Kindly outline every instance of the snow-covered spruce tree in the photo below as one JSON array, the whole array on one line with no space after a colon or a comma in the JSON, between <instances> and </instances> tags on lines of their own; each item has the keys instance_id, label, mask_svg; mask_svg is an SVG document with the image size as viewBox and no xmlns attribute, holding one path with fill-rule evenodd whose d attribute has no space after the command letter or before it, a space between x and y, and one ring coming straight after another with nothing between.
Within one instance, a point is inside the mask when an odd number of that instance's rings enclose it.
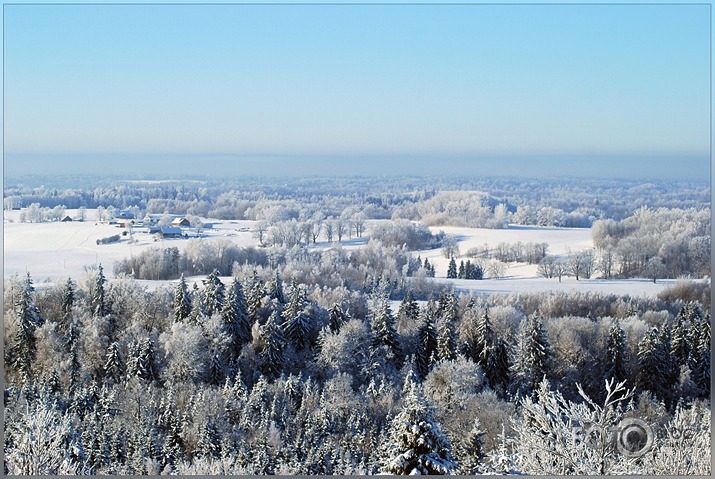
<instances>
[{"instance_id":1,"label":"snow-covered spruce tree","mask_svg":"<svg viewBox=\"0 0 715 479\"><path fill-rule=\"evenodd\" d=\"M118 382L124 372L123 361L121 355L119 342L113 342L108 347L106 359L104 367L104 372L106 380Z\"/></svg>"},{"instance_id":2,"label":"snow-covered spruce tree","mask_svg":"<svg viewBox=\"0 0 715 479\"><path fill-rule=\"evenodd\" d=\"M372 299L373 305L370 313L373 338L372 345L374 350L377 350L384 346L386 347L389 355L388 359L399 369L402 365L403 355L395 325L396 322L389 305L389 300L387 292L383 290L373 293Z\"/></svg>"},{"instance_id":3,"label":"snow-covered spruce tree","mask_svg":"<svg viewBox=\"0 0 715 479\"><path fill-rule=\"evenodd\" d=\"M283 287L283 283L280 275L278 271L276 271L274 277L269 283L267 288L267 292L270 299L276 299L279 303L284 304L288 302L284 294Z\"/></svg>"},{"instance_id":4,"label":"snow-covered spruce tree","mask_svg":"<svg viewBox=\"0 0 715 479\"><path fill-rule=\"evenodd\" d=\"M392 421L389 433L390 437L385 453L385 458L382 462L381 472L398 475L427 474L445 475L454 473L458 467L451 454L451 445L449 440L435 421L432 408L425 399L419 381L413 373L407 375L403 389L405 395L401 411Z\"/></svg>"},{"instance_id":5,"label":"snow-covered spruce tree","mask_svg":"<svg viewBox=\"0 0 715 479\"><path fill-rule=\"evenodd\" d=\"M494 333L489 315L488 309L485 309L484 313L476 320L476 328L472 353L473 354L472 358L481 365L484 366L482 363L483 359L487 357L494 342Z\"/></svg>"},{"instance_id":6,"label":"snow-covered spruce tree","mask_svg":"<svg viewBox=\"0 0 715 479\"><path fill-rule=\"evenodd\" d=\"M505 388L508 383L509 370L508 359L508 349L505 341L501 338L497 338L495 334L489 317L488 310L485 310L484 314L476 321L476 335L472 349L472 359L481 366L491 388L495 390Z\"/></svg>"},{"instance_id":7,"label":"snow-covered spruce tree","mask_svg":"<svg viewBox=\"0 0 715 479\"><path fill-rule=\"evenodd\" d=\"M680 368L681 366L688 365L688 360L690 356L693 346L690 341L691 337L688 333L688 327L683 309L682 307L681 310L675 317L672 324L671 329L670 354L675 365L675 367Z\"/></svg>"},{"instance_id":8,"label":"snow-covered spruce tree","mask_svg":"<svg viewBox=\"0 0 715 479\"><path fill-rule=\"evenodd\" d=\"M457 355L456 332L457 310L457 300L453 293L445 293L440 298L440 308L441 316L438 324L437 347L437 357L441 360L451 360L455 359Z\"/></svg>"},{"instance_id":9,"label":"snow-covered spruce tree","mask_svg":"<svg viewBox=\"0 0 715 479\"><path fill-rule=\"evenodd\" d=\"M658 330L658 347L663 355L663 374L672 399L672 386L677 382L679 373L679 368L670 353L672 349L671 344L671 326L665 321ZM669 399L666 398L666 403L670 403Z\"/></svg>"},{"instance_id":10,"label":"snow-covered spruce tree","mask_svg":"<svg viewBox=\"0 0 715 479\"><path fill-rule=\"evenodd\" d=\"M505 392L509 382L509 368L508 345L504 339L495 337L493 345L489 350L484 366L482 366L484 373L491 388L501 394Z\"/></svg>"},{"instance_id":11,"label":"snow-covered spruce tree","mask_svg":"<svg viewBox=\"0 0 715 479\"><path fill-rule=\"evenodd\" d=\"M332 333L338 333L340 329L343 324L350 320L350 315L344 311L339 303L334 303L328 312L328 325Z\"/></svg>"},{"instance_id":12,"label":"snow-covered spruce tree","mask_svg":"<svg viewBox=\"0 0 715 479\"><path fill-rule=\"evenodd\" d=\"M457 270L457 266L454 257L451 257L451 258L448 265L447 276L445 277L452 279L456 279L458 271Z\"/></svg>"},{"instance_id":13,"label":"snow-covered spruce tree","mask_svg":"<svg viewBox=\"0 0 715 479\"><path fill-rule=\"evenodd\" d=\"M633 471L637 458L619 453L612 433L621 420L633 391L625 389L624 383L616 383L613 379L605 383L606 394L603 404L596 404L583 390L579 383L577 387L583 401L573 402L566 400L558 390L551 391L548 382L545 378L537 387L536 399L527 396L520 400L521 417L511 420L515 435L510 439L517 468L521 473L532 475L601 475Z\"/></svg>"},{"instance_id":14,"label":"snow-covered spruce tree","mask_svg":"<svg viewBox=\"0 0 715 479\"><path fill-rule=\"evenodd\" d=\"M62 291L62 301L60 309L61 313L60 324L60 329L63 333L65 331L71 319L72 308L75 300L75 285L71 278L68 278Z\"/></svg>"},{"instance_id":15,"label":"snow-covered spruce tree","mask_svg":"<svg viewBox=\"0 0 715 479\"><path fill-rule=\"evenodd\" d=\"M246 295L247 305L247 312L252 324L256 322L263 325L265 321L265 318L261 317L263 297L265 293L264 289L264 285L256 270L253 270L252 278L245 284L249 284Z\"/></svg>"},{"instance_id":16,"label":"snow-covered spruce tree","mask_svg":"<svg viewBox=\"0 0 715 479\"><path fill-rule=\"evenodd\" d=\"M250 342L252 338L251 331L252 325L248 315L246 299L244 294L242 285L238 279L234 278L228 289L221 314L223 321L225 331L230 339L231 349L232 351L230 360L236 359L240 354L242 346Z\"/></svg>"},{"instance_id":17,"label":"snow-covered spruce tree","mask_svg":"<svg viewBox=\"0 0 715 479\"><path fill-rule=\"evenodd\" d=\"M517 337L517 343L514 349L510 366L511 380L511 391L515 396L532 395L536 390L538 385L544 378L548 371L548 365L551 355L551 349L547 334L540 317L535 313L527 320L521 322Z\"/></svg>"},{"instance_id":18,"label":"snow-covered spruce tree","mask_svg":"<svg viewBox=\"0 0 715 479\"><path fill-rule=\"evenodd\" d=\"M459 469L460 474L471 475L483 474L484 470L484 460L485 456L484 445L482 437L485 433L482 427L478 417L475 417L473 425L468 435L455 445L455 454L460 466Z\"/></svg>"},{"instance_id":19,"label":"snow-covered spruce tree","mask_svg":"<svg viewBox=\"0 0 715 479\"><path fill-rule=\"evenodd\" d=\"M409 325L415 323L418 319L420 310L418 305L411 290L408 290L400 305L398 312L398 329L402 330Z\"/></svg>"},{"instance_id":20,"label":"snow-covered spruce tree","mask_svg":"<svg viewBox=\"0 0 715 479\"><path fill-rule=\"evenodd\" d=\"M156 361L156 357L154 341L150 337L146 337L138 342L130 344L129 349L129 356L126 363L127 369L127 377L136 376L146 381L153 382L158 381L158 377Z\"/></svg>"},{"instance_id":21,"label":"snow-covered spruce tree","mask_svg":"<svg viewBox=\"0 0 715 479\"><path fill-rule=\"evenodd\" d=\"M107 281L104 275L101 263L98 266L97 272L95 276L94 287L92 293L91 304L92 302L92 310L95 317L104 317L107 313L107 305L105 299L105 292L104 285Z\"/></svg>"},{"instance_id":22,"label":"snow-covered spruce tree","mask_svg":"<svg viewBox=\"0 0 715 479\"><path fill-rule=\"evenodd\" d=\"M237 425L244 417L244 411L248 395L248 389L243 381L239 369L232 381L228 377L222 390L222 394L225 402L225 406L224 411L230 424Z\"/></svg>"},{"instance_id":23,"label":"snow-covered spruce tree","mask_svg":"<svg viewBox=\"0 0 715 479\"><path fill-rule=\"evenodd\" d=\"M472 264L470 260L467 260L465 267L465 279L476 280L482 280L483 278L484 272L482 268L479 264Z\"/></svg>"},{"instance_id":24,"label":"snow-covered spruce tree","mask_svg":"<svg viewBox=\"0 0 715 479\"><path fill-rule=\"evenodd\" d=\"M669 347L661 342L661 337L657 328L651 328L644 336L638 344L638 389L641 391L649 391L661 400L669 404L670 400L670 388L671 366L667 356L669 352Z\"/></svg>"},{"instance_id":25,"label":"snow-covered spruce tree","mask_svg":"<svg viewBox=\"0 0 715 479\"><path fill-rule=\"evenodd\" d=\"M190 316L192 308L191 297L189 293L187 284L183 273L182 272L179 282L174 291L173 312L174 310L174 320L178 322L182 322Z\"/></svg>"},{"instance_id":26,"label":"snow-covered spruce tree","mask_svg":"<svg viewBox=\"0 0 715 479\"><path fill-rule=\"evenodd\" d=\"M13 365L22 378L29 376L32 362L36 353L36 344L35 331L43 322L38 308L34 300L34 288L30 274L28 272L21 286L20 294L14 304L16 317L18 321L13 344L10 352L13 359Z\"/></svg>"},{"instance_id":27,"label":"snow-covered spruce tree","mask_svg":"<svg viewBox=\"0 0 715 479\"><path fill-rule=\"evenodd\" d=\"M201 291L197 283L195 282L192 287L192 291L190 297L192 300L192 305L190 314L188 318L188 322L192 324L201 324L205 317L205 312L203 308L203 302L200 300L201 296Z\"/></svg>"},{"instance_id":28,"label":"snow-covered spruce tree","mask_svg":"<svg viewBox=\"0 0 715 479\"><path fill-rule=\"evenodd\" d=\"M711 390L711 336L710 313L697 320L693 327L695 331L692 342L694 347L691 353L689 362L694 382L701 392L700 397L709 399Z\"/></svg>"},{"instance_id":29,"label":"snow-covered spruce tree","mask_svg":"<svg viewBox=\"0 0 715 479\"><path fill-rule=\"evenodd\" d=\"M203 281L204 287L202 291L201 297L204 313L209 317L220 312L224 303L225 287L219 277L219 273L215 268Z\"/></svg>"},{"instance_id":30,"label":"snow-covered spruce tree","mask_svg":"<svg viewBox=\"0 0 715 479\"><path fill-rule=\"evenodd\" d=\"M311 323L310 319L304 310L307 302L305 291L293 280L290 288L288 301L281 314L284 324L284 329L285 335L288 341L295 346L296 350L300 351L309 346L311 333Z\"/></svg>"},{"instance_id":31,"label":"snow-covered spruce tree","mask_svg":"<svg viewBox=\"0 0 715 479\"><path fill-rule=\"evenodd\" d=\"M194 453L196 457L209 457L216 458L220 457L221 449L221 440L219 432L216 426L211 422L199 425L199 435Z\"/></svg>"},{"instance_id":32,"label":"snow-covered spruce tree","mask_svg":"<svg viewBox=\"0 0 715 479\"><path fill-rule=\"evenodd\" d=\"M264 374L271 378L277 378L283 369L284 356L284 352L286 344L286 339L283 332L283 324L277 311L274 311L266 322L262 329L262 335L265 345L262 355L262 363L261 368Z\"/></svg>"},{"instance_id":33,"label":"snow-covered spruce tree","mask_svg":"<svg viewBox=\"0 0 715 479\"><path fill-rule=\"evenodd\" d=\"M436 357L437 341L437 331L433 320L428 311L427 307L420 312L421 320L421 324L417 336L418 344L416 349L415 364L418 376L423 380L430 371L432 358Z\"/></svg>"},{"instance_id":34,"label":"snow-covered spruce tree","mask_svg":"<svg viewBox=\"0 0 715 479\"><path fill-rule=\"evenodd\" d=\"M612 378L619 382L626 380L626 350L625 331L620 327L620 322L616 319L610 329L605 353L604 370L605 368L604 379L608 380Z\"/></svg>"}]
</instances>

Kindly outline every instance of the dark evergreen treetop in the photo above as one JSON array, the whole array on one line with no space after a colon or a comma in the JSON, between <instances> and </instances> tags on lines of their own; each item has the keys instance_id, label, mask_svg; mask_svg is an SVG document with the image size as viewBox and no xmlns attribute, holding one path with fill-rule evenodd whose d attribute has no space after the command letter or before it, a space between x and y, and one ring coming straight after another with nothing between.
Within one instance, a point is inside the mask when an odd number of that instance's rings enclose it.
<instances>
[{"instance_id":1,"label":"dark evergreen treetop","mask_svg":"<svg viewBox=\"0 0 715 479\"><path fill-rule=\"evenodd\" d=\"M451 443L434 419L434 411L425 398L418 380L413 373L407 375L403 389L405 395L402 409L391 423L390 438L382 468L382 472L396 475L430 474L445 475L454 473L458 467L452 455L452 448Z\"/></svg>"}]
</instances>

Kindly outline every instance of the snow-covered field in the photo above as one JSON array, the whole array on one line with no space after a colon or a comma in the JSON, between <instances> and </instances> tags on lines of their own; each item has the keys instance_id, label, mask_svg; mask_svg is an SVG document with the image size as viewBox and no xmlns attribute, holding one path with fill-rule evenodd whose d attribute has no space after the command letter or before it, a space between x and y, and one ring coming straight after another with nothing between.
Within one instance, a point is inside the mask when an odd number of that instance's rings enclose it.
<instances>
[{"instance_id":1,"label":"snow-covered field","mask_svg":"<svg viewBox=\"0 0 715 479\"><path fill-rule=\"evenodd\" d=\"M142 228L134 228L131 242L128 236L121 236L121 242L103 245L96 244L97 239L119 234L126 230L116 226L95 222L96 213L90 210L86 222L19 223L20 211L6 211L4 217L4 277L30 272L35 283L40 283L80 277L86 265L101 263L110 278L114 261L136 254L147 248L177 246L181 251L187 246L188 239L159 239ZM469 290L487 293L498 292L529 292L550 290L587 291L634 295L653 295L676 282L676 280L660 280L656 283L644 279L622 280L582 279L578 281L571 277L563 277L562 282L537 276L537 265L511 264L506 270L503 278L478 281L446 279L447 261L439 249L414 252L427 259L436 267L437 281L450 283L460 290ZM430 229L435 233L442 230L457 237L463 260L468 249L486 244L495 247L499 242L513 243L548 242L548 253L559 255L593 248L590 229L554 228L510 225L508 229L499 230L451 227L435 227ZM201 232L202 241L213 241L223 238L241 246L258 245L250 230L255 221L213 221L213 228ZM357 248L364 244L367 238L343 240L343 247ZM328 243L319 243L318 248L331 247ZM77 213L68 209L67 214L73 216ZM187 228L188 235L195 234Z\"/></svg>"},{"instance_id":2,"label":"snow-covered field","mask_svg":"<svg viewBox=\"0 0 715 479\"><path fill-rule=\"evenodd\" d=\"M110 277L114 262L152 247L165 247L176 246L182 251L186 246L188 239L159 239L153 234L149 234L145 228L137 227L132 231L131 242L129 236L121 236L120 242L101 245L96 240L123 233L125 229L95 221L96 216L93 211L88 210L88 220L83 222L19 223L20 211L6 211L4 218L4 277L30 272L36 283L80 276L86 265L101 263ZM256 245L250 229L254 221L215 221L213 229L201 231L201 239L209 241L224 237L239 246ZM186 229L187 235L196 236L194 231ZM66 214L73 216L77 213L69 209Z\"/></svg>"}]
</instances>

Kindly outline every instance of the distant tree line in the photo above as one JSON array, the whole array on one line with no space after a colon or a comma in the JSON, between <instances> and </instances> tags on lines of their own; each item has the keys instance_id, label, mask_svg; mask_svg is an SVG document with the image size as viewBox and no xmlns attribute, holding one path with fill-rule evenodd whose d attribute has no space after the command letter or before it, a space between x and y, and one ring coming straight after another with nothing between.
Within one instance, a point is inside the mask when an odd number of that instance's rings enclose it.
<instances>
[{"instance_id":1,"label":"distant tree line","mask_svg":"<svg viewBox=\"0 0 715 479\"><path fill-rule=\"evenodd\" d=\"M178 180L161 183L135 183L105 178L71 177L24 178L21 185L8 178L4 186L4 209L27 208L35 202L42 208L136 208L144 213L192 215L220 219L262 219L270 222L313 218L318 213L325 218L346 219L359 215L364 219L405 219L431 225L473 226L499 228L507 221L525 225L589 227L597 220L611 219L618 221L633 215L644 203L654 208L710 209L709 182L691 182L680 180L643 181L610 179L585 179L575 182L565 179L479 178L418 178L406 176L399 178L310 178L273 180L264 178L243 178L239 180Z\"/></svg>"}]
</instances>

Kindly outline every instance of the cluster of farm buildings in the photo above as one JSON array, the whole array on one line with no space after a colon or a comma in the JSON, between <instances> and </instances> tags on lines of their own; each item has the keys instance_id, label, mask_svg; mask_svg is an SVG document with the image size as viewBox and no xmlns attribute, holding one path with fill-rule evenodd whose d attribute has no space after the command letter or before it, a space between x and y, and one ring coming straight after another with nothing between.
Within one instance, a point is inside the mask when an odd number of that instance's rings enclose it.
<instances>
[{"instance_id":1,"label":"cluster of farm buildings","mask_svg":"<svg viewBox=\"0 0 715 479\"><path fill-rule=\"evenodd\" d=\"M105 222L114 225L120 228L146 228L147 232L151 234L156 234L162 238L178 238L186 236L186 229L193 228L190 222L186 217L179 215L168 215L171 220L170 224L166 224L166 214L146 214L143 219L135 218L135 212L128 210L118 210L112 218ZM201 222L201 225L193 225L194 229L210 229L214 225ZM74 220L69 216L66 216L60 221L67 222Z\"/></svg>"}]
</instances>

